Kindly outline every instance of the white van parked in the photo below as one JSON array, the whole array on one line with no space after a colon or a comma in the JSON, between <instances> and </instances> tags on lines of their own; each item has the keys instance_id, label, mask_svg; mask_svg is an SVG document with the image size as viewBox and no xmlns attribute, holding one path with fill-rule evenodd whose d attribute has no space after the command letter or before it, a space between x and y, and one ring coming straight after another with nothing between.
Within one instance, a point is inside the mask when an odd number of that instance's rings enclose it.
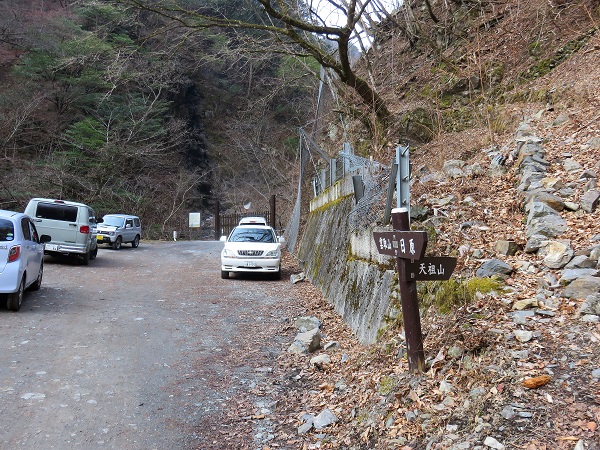
<instances>
[{"instance_id":1,"label":"white van parked","mask_svg":"<svg viewBox=\"0 0 600 450\"><path fill-rule=\"evenodd\" d=\"M40 234L50 235L51 241L45 244L44 253L52 255L62 255L79 257L84 265L88 265L90 260L95 259L98 251L97 242L97 221L95 211L86 204L56 199L34 198L29 201L24 213L31 217Z\"/></svg>"}]
</instances>

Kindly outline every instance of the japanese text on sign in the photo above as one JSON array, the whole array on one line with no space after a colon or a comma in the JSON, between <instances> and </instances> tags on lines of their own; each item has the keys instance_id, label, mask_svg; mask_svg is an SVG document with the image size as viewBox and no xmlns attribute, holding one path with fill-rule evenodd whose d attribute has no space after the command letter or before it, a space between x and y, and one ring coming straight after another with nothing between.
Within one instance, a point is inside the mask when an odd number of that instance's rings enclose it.
<instances>
[{"instance_id":1,"label":"japanese text on sign","mask_svg":"<svg viewBox=\"0 0 600 450\"><path fill-rule=\"evenodd\" d=\"M420 264L419 265L419 270L418 274L421 275L444 275L445 271L444 265L440 264L427 263L422 263Z\"/></svg>"},{"instance_id":2,"label":"japanese text on sign","mask_svg":"<svg viewBox=\"0 0 600 450\"><path fill-rule=\"evenodd\" d=\"M397 249L399 248L401 253L408 253L412 255L416 254L414 239L408 239L408 247L404 238L399 239L398 241L394 241L388 238L384 237L379 237L379 249L388 250Z\"/></svg>"},{"instance_id":3,"label":"japanese text on sign","mask_svg":"<svg viewBox=\"0 0 600 450\"><path fill-rule=\"evenodd\" d=\"M424 253L427 241L427 234L423 231L396 231L392 232L374 232L373 235L376 247L379 253L397 257L415 260L421 259Z\"/></svg>"}]
</instances>

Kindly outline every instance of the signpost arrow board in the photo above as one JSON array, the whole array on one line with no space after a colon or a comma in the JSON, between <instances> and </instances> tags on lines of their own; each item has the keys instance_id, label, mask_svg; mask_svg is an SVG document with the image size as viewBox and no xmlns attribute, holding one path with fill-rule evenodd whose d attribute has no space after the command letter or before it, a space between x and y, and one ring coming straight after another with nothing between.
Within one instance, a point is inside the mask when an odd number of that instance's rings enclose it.
<instances>
[{"instance_id":1,"label":"signpost arrow board","mask_svg":"<svg viewBox=\"0 0 600 450\"><path fill-rule=\"evenodd\" d=\"M405 259L420 260L423 256L425 252L427 241L427 233L424 231L389 231L387 232L373 232L375 243L379 253Z\"/></svg>"},{"instance_id":2,"label":"signpost arrow board","mask_svg":"<svg viewBox=\"0 0 600 450\"><path fill-rule=\"evenodd\" d=\"M426 257L416 261L407 261L405 266L406 270L405 274L407 279L402 281L449 280L457 264L457 259L452 257Z\"/></svg>"}]
</instances>

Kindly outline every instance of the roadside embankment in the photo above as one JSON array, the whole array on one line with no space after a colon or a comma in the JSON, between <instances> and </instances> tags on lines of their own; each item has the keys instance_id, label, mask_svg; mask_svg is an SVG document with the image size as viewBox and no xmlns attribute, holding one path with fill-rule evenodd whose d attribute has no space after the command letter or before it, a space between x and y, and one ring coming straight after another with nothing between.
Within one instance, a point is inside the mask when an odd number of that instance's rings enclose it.
<instances>
[{"instance_id":1,"label":"roadside embankment","mask_svg":"<svg viewBox=\"0 0 600 450\"><path fill-rule=\"evenodd\" d=\"M311 202L311 209L298 250L298 257L306 276L324 295L356 335L361 342L366 344L375 342L380 331L385 328L387 323L396 319L401 314L397 291L397 277L393 259L380 256L375 248L371 230L364 230L357 233L351 230L348 225L348 216L355 202L351 189L351 183L343 183L346 187L342 188L334 184L335 196L328 190ZM327 196L327 200L323 201L322 196Z\"/></svg>"}]
</instances>

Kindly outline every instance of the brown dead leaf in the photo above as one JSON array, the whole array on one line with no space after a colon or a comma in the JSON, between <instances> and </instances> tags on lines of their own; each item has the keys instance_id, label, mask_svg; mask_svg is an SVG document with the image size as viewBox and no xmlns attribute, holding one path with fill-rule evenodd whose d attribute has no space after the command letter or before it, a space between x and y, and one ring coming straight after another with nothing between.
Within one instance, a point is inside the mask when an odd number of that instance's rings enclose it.
<instances>
[{"instance_id":1,"label":"brown dead leaf","mask_svg":"<svg viewBox=\"0 0 600 450\"><path fill-rule=\"evenodd\" d=\"M587 427L592 433L595 432L598 426L599 425L595 422L588 422Z\"/></svg>"},{"instance_id":2,"label":"brown dead leaf","mask_svg":"<svg viewBox=\"0 0 600 450\"><path fill-rule=\"evenodd\" d=\"M579 441L580 438L579 437L571 436L561 436L563 437L558 437L557 440L562 441Z\"/></svg>"},{"instance_id":3,"label":"brown dead leaf","mask_svg":"<svg viewBox=\"0 0 600 450\"><path fill-rule=\"evenodd\" d=\"M531 389L535 389L545 385L549 382L551 378L547 375L542 375L535 377L526 379L522 381L522 385L527 388Z\"/></svg>"}]
</instances>

